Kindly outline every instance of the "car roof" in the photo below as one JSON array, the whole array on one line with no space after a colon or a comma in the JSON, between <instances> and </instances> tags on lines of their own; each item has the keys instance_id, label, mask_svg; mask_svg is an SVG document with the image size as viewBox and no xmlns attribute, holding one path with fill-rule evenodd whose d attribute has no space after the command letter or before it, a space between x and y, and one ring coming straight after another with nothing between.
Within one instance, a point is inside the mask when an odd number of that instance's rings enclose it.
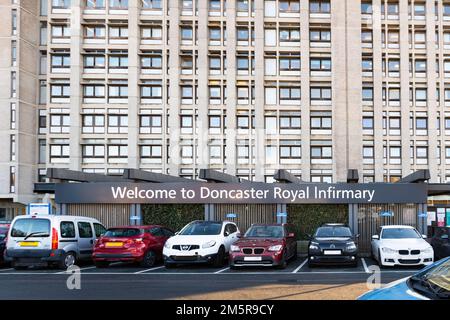
<instances>
[{"instance_id":1,"label":"car roof","mask_svg":"<svg viewBox=\"0 0 450 320\"><path fill-rule=\"evenodd\" d=\"M349 226L343 223L325 223L324 225L323 223L321 227L347 227Z\"/></svg>"},{"instance_id":2,"label":"car roof","mask_svg":"<svg viewBox=\"0 0 450 320\"><path fill-rule=\"evenodd\" d=\"M414 229L414 227L413 226L403 225L385 225L387 226L382 226L380 227L385 229L396 228L401 228L410 229Z\"/></svg>"},{"instance_id":3,"label":"car roof","mask_svg":"<svg viewBox=\"0 0 450 320\"><path fill-rule=\"evenodd\" d=\"M55 215L51 214L49 215L45 214L40 214L38 215L23 215L17 216L13 219L15 220L24 219L39 219L39 218L43 219L47 219L60 221L63 220L72 221L78 219L92 222L101 223L95 218L87 217L83 216L65 215Z\"/></svg>"},{"instance_id":4,"label":"car roof","mask_svg":"<svg viewBox=\"0 0 450 320\"><path fill-rule=\"evenodd\" d=\"M147 229L157 227L164 227L160 225L125 225L123 226L116 226L107 228L108 230L111 229Z\"/></svg>"},{"instance_id":5,"label":"car roof","mask_svg":"<svg viewBox=\"0 0 450 320\"><path fill-rule=\"evenodd\" d=\"M216 223L214 224L230 223L234 223L234 222L226 220L222 221L218 220L209 221L211 220L196 220L191 222L192 223L203 223L212 224Z\"/></svg>"},{"instance_id":6,"label":"car roof","mask_svg":"<svg viewBox=\"0 0 450 320\"><path fill-rule=\"evenodd\" d=\"M250 226L283 226L288 224L280 223L255 223Z\"/></svg>"}]
</instances>

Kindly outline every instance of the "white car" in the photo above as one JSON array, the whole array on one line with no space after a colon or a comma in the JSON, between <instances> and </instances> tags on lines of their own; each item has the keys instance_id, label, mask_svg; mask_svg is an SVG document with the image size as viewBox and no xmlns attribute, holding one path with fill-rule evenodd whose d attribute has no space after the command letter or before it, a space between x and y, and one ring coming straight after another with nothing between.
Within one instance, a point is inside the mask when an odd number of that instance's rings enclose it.
<instances>
[{"instance_id":1,"label":"white car","mask_svg":"<svg viewBox=\"0 0 450 320\"><path fill-rule=\"evenodd\" d=\"M226 257L227 257L231 246L237 240L240 234L238 228L235 223L228 221L193 221L187 225L179 232L174 236L168 239L165 244L163 251L164 264L168 268L180 264L205 263L211 263L215 266L222 266Z\"/></svg>"},{"instance_id":2,"label":"white car","mask_svg":"<svg viewBox=\"0 0 450 320\"><path fill-rule=\"evenodd\" d=\"M379 266L413 265L429 265L433 263L434 252L430 244L424 240L425 236L420 234L414 227L399 225L393 225L389 226L382 226L380 229L379 234L373 235L371 244L372 250L372 255L378 262Z\"/></svg>"}]
</instances>

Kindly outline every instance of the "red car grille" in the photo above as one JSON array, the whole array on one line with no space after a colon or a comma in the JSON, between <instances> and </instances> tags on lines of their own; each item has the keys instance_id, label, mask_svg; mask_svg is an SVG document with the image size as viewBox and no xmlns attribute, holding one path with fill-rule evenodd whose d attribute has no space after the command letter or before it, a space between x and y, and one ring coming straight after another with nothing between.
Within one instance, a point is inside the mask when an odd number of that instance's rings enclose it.
<instances>
[{"instance_id":1,"label":"red car grille","mask_svg":"<svg viewBox=\"0 0 450 320\"><path fill-rule=\"evenodd\" d=\"M264 248L243 248L242 251L245 254L260 254L264 253Z\"/></svg>"}]
</instances>

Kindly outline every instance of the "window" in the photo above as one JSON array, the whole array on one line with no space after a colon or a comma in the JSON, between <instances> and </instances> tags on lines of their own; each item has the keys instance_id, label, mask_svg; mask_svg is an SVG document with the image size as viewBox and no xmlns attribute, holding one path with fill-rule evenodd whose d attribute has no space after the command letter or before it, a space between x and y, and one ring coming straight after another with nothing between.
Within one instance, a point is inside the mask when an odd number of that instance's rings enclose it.
<instances>
[{"instance_id":1,"label":"window","mask_svg":"<svg viewBox=\"0 0 450 320\"><path fill-rule=\"evenodd\" d=\"M184 145L182 146L181 147L181 151L180 149L181 157L184 158L193 158L193 146L191 145Z\"/></svg>"},{"instance_id":2,"label":"window","mask_svg":"<svg viewBox=\"0 0 450 320\"><path fill-rule=\"evenodd\" d=\"M363 88L362 89L362 100L365 101L373 101L373 88L369 87L365 87Z\"/></svg>"},{"instance_id":3,"label":"window","mask_svg":"<svg viewBox=\"0 0 450 320\"><path fill-rule=\"evenodd\" d=\"M300 31L297 29L282 29L280 28L279 34L280 42L299 42L300 40Z\"/></svg>"},{"instance_id":4,"label":"window","mask_svg":"<svg viewBox=\"0 0 450 320\"><path fill-rule=\"evenodd\" d=\"M388 2L387 11L388 15L398 15L399 13L399 7L398 3L390 2Z\"/></svg>"},{"instance_id":5,"label":"window","mask_svg":"<svg viewBox=\"0 0 450 320\"><path fill-rule=\"evenodd\" d=\"M10 184L9 182L10 188L10 193L15 193L15 189L16 175L16 167L12 166L10 166Z\"/></svg>"},{"instance_id":6,"label":"window","mask_svg":"<svg viewBox=\"0 0 450 320\"><path fill-rule=\"evenodd\" d=\"M181 27L181 40L192 40L193 38L193 32L192 27ZM219 31L219 40L220 38L220 29L218 29Z\"/></svg>"},{"instance_id":7,"label":"window","mask_svg":"<svg viewBox=\"0 0 450 320\"><path fill-rule=\"evenodd\" d=\"M372 31L364 30L363 30L361 34L361 39L362 43L372 43Z\"/></svg>"},{"instance_id":8,"label":"window","mask_svg":"<svg viewBox=\"0 0 450 320\"><path fill-rule=\"evenodd\" d=\"M416 158L419 159L427 159L428 157L428 147L416 147Z\"/></svg>"},{"instance_id":9,"label":"window","mask_svg":"<svg viewBox=\"0 0 450 320\"><path fill-rule=\"evenodd\" d=\"M39 110L38 121L38 133L40 134L44 134L45 132L46 127L47 123L47 118L45 114L45 110Z\"/></svg>"},{"instance_id":10,"label":"window","mask_svg":"<svg viewBox=\"0 0 450 320\"><path fill-rule=\"evenodd\" d=\"M279 65L280 71L300 71L301 64L300 57L299 55L292 55L290 56L280 56L279 61Z\"/></svg>"},{"instance_id":11,"label":"window","mask_svg":"<svg viewBox=\"0 0 450 320\"><path fill-rule=\"evenodd\" d=\"M311 87L310 92L310 96L312 101L320 101L318 100L327 101L331 101L331 88L327 87Z\"/></svg>"},{"instance_id":12,"label":"window","mask_svg":"<svg viewBox=\"0 0 450 320\"><path fill-rule=\"evenodd\" d=\"M237 40L240 41L249 41L249 30L248 28L244 28L240 27L236 29L237 31Z\"/></svg>"},{"instance_id":13,"label":"window","mask_svg":"<svg viewBox=\"0 0 450 320\"><path fill-rule=\"evenodd\" d=\"M103 26L86 26L84 30L85 30L85 34L84 32L86 38L95 39L104 39L105 37L105 27Z\"/></svg>"},{"instance_id":14,"label":"window","mask_svg":"<svg viewBox=\"0 0 450 320\"><path fill-rule=\"evenodd\" d=\"M363 149L363 158L366 159L373 159L374 157L374 148L371 146L364 146Z\"/></svg>"},{"instance_id":15,"label":"window","mask_svg":"<svg viewBox=\"0 0 450 320\"><path fill-rule=\"evenodd\" d=\"M106 233L106 230L104 226L100 224L94 222L93 224L96 238L98 238Z\"/></svg>"},{"instance_id":16,"label":"window","mask_svg":"<svg viewBox=\"0 0 450 320\"><path fill-rule=\"evenodd\" d=\"M87 9L104 9L105 7L105 0L86 0L86 5L85 5Z\"/></svg>"},{"instance_id":17,"label":"window","mask_svg":"<svg viewBox=\"0 0 450 320\"><path fill-rule=\"evenodd\" d=\"M69 158L69 145L67 144L53 144L51 145L50 146L50 157L52 161L52 159L63 158Z\"/></svg>"},{"instance_id":18,"label":"window","mask_svg":"<svg viewBox=\"0 0 450 320\"><path fill-rule=\"evenodd\" d=\"M400 118L396 117L390 117L389 120L389 128L392 129L397 129L397 130L401 128L401 122Z\"/></svg>"},{"instance_id":19,"label":"window","mask_svg":"<svg viewBox=\"0 0 450 320\"><path fill-rule=\"evenodd\" d=\"M191 129L188 131L192 132L193 124L193 117L189 115L190 116L183 115L185 116L180 116L180 127L184 129Z\"/></svg>"},{"instance_id":20,"label":"window","mask_svg":"<svg viewBox=\"0 0 450 320\"><path fill-rule=\"evenodd\" d=\"M14 102L10 104L10 129L16 129L16 102L15 104Z\"/></svg>"},{"instance_id":21,"label":"window","mask_svg":"<svg viewBox=\"0 0 450 320\"><path fill-rule=\"evenodd\" d=\"M181 99L192 99L193 97L193 87L191 86L181 86Z\"/></svg>"},{"instance_id":22,"label":"window","mask_svg":"<svg viewBox=\"0 0 450 320\"><path fill-rule=\"evenodd\" d=\"M128 156L128 146L126 145L108 145L108 158L127 158Z\"/></svg>"},{"instance_id":23,"label":"window","mask_svg":"<svg viewBox=\"0 0 450 320\"><path fill-rule=\"evenodd\" d=\"M104 98L105 96L105 86L103 85L84 85L84 98Z\"/></svg>"},{"instance_id":24,"label":"window","mask_svg":"<svg viewBox=\"0 0 450 320\"><path fill-rule=\"evenodd\" d=\"M104 133L105 122L104 118L105 119L104 115L83 115L82 118L82 126L83 124L82 131L84 133Z\"/></svg>"},{"instance_id":25,"label":"window","mask_svg":"<svg viewBox=\"0 0 450 320\"><path fill-rule=\"evenodd\" d=\"M84 68L89 69L104 69L105 67L105 56L103 55L85 55L84 58Z\"/></svg>"},{"instance_id":26,"label":"window","mask_svg":"<svg viewBox=\"0 0 450 320\"><path fill-rule=\"evenodd\" d=\"M69 133L70 131L70 115L68 114L53 114L51 115L50 116L50 133Z\"/></svg>"},{"instance_id":27,"label":"window","mask_svg":"<svg viewBox=\"0 0 450 320\"><path fill-rule=\"evenodd\" d=\"M391 146L389 149L389 154L390 158L399 159L401 158L401 147L395 147Z\"/></svg>"},{"instance_id":28,"label":"window","mask_svg":"<svg viewBox=\"0 0 450 320\"><path fill-rule=\"evenodd\" d=\"M71 34L70 26L66 25L52 25L52 38L69 38Z\"/></svg>"},{"instance_id":29,"label":"window","mask_svg":"<svg viewBox=\"0 0 450 320\"><path fill-rule=\"evenodd\" d=\"M141 86L141 96L142 98L155 99L161 99L162 97L162 86L157 84L153 84L155 85L149 85Z\"/></svg>"},{"instance_id":30,"label":"window","mask_svg":"<svg viewBox=\"0 0 450 320\"><path fill-rule=\"evenodd\" d=\"M389 88L389 101L400 101L400 89L398 88Z\"/></svg>"},{"instance_id":31,"label":"window","mask_svg":"<svg viewBox=\"0 0 450 320\"><path fill-rule=\"evenodd\" d=\"M68 9L70 6L71 0L52 0L52 8L55 9Z\"/></svg>"},{"instance_id":32,"label":"window","mask_svg":"<svg viewBox=\"0 0 450 320\"><path fill-rule=\"evenodd\" d=\"M280 0L279 3L279 11L285 13L296 13L300 12L300 4L298 0Z\"/></svg>"},{"instance_id":33,"label":"window","mask_svg":"<svg viewBox=\"0 0 450 320\"><path fill-rule=\"evenodd\" d=\"M246 116L238 116L236 117L237 121L237 128L240 129L249 129L250 127L250 121L249 117L245 115ZM254 125L252 120L252 128L254 128Z\"/></svg>"},{"instance_id":34,"label":"window","mask_svg":"<svg viewBox=\"0 0 450 320\"><path fill-rule=\"evenodd\" d=\"M239 12L248 12L249 8L249 0L237 0L236 5L236 10Z\"/></svg>"},{"instance_id":35,"label":"window","mask_svg":"<svg viewBox=\"0 0 450 320\"><path fill-rule=\"evenodd\" d=\"M108 118L108 133L127 133L128 125L128 116L126 115L109 115Z\"/></svg>"},{"instance_id":36,"label":"window","mask_svg":"<svg viewBox=\"0 0 450 320\"><path fill-rule=\"evenodd\" d=\"M221 5L220 0L210 0L209 3L209 11L220 11L221 9Z\"/></svg>"},{"instance_id":37,"label":"window","mask_svg":"<svg viewBox=\"0 0 450 320\"><path fill-rule=\"evenodd\" d=\"M152 27L146 27L142 28L141 35L143 39L159 40L162 39L162 28L159 26L154 26Z\"/></svg>"},{"instance_id":38,"label":"window","mask_svg":"<svg viewBox=\"0 0 450 320\"><path fill-rule=\"evenodd\" d=\"M13 35L17 34L17 11L16 9L12 9L11 13L12 15L11 19L12 33Z\"/></svg>"},{"instance_id":39,"label":"window","mask_svg":"<svg viewBox=\"0 0 450 320\"><path fill-rule=\"evenodd\" d=\"M311 147L311 158L314 159L331 159L332 157L332 147L330 146L315 146Z\"/></svg>"},{"instance_id":40,"label":"window","mask_svg":"<svg viewBox=\"0 0 450 320\"><path fill-rule=\"evenodd\" d=\"M372 14L373 10L371 1L365 1L361 2L361 14Z\"/></svg>"},{"instance_id":41,"label":"window","mask_svg":"<svg viewBox=\"0 0 450 320\"><path fill-rule=\"evenodd\" d=\"M241 55L239 56L237 56L237 66L238 70L244 70L248 71L249 67L249 62L248 55L243 56Z\"/></svg>"},{"instance_id":42,"label":"window","mask_svg":"<svg viewBox=\"0 0 450 320\"><path fill-rule=\"evenodd\" d=\"M16 136L14 135L10 135L10 161L15 161L16 159Z\"/></svg>"},{"instance_id":43,"label":"window","mask_svg":"<svg viewBox=\"0 0 450 320\"><path fill-rule=\"evenodd\" d=\"M53 100L59 98L69 98L70 96L70 85L68 84L52 84L50 89L51 91L51 100Z\"/></svg>"},{"instance_id":44,"label":"window","mask_svg":"<svg viewBox=\"0 0 450 320\"><path fill-rule=\"evenodd\" d=\"M51 63L52 69L55 68L70 68L70 54L53 54L51 57Z\"/></svg>"},{"instance_id":45,"label":"window","mask_svg":"<svg viewBox=\"0 0 450 320\"><path fill-rule=\"evenodd\" d=\"M12 71L11 74L11 89L10 96L12 97L16 97L17 93L17 73L14 71Z\"/></svg>"},{"instance_id":46,"label":"window","mask_svg":"<svg viewBox=\"0 0 450 320\"><path fill-rule=\"evenodd\" d=\"M372 72L373 70L373 60L371 59L363 59L362 62L362 71L365 72Z\"/></svg>"},{"instance_id":47,"label":"window","mask_svg":"<svg viewBox=\"0 0 450 320\"><path fill-rule=\"evenodd\" d=\"M39 83L39 104L46 104L47 102L47 85L45 80L40 80Z\"/></svg>"},{"instance_id":48,"label":"window","mask_svg":"<svg viewBox=\"0 0 450 320\"><path fill-rule=\"evenodd\" d=\"M15 40L11 41L11 61L12 65L15 65L17 61L17 42L18 41Z\"/></svg>"},{"instance_id":49,"label":"window","mask_svg":"<svg viewBox=\"0 0 450 320\"><path fill-rule=\"evenodd\" d=\"M122 85L110 84L108 87L108 95L109 99L124 99L128 98L128 86L123 84Z\"/></svg>"},{"instance_id":50,"label":"window","mask_svg":"<svg viewBox=\"0 0 450 320\"><path fill-rule=\"evenodd\" d=\"M374 122L373 117L363 117L362 122L362 128L365 129L373 129L374 127Z\"/></svg>"},{"instance_id":51,"label":"window","mask_svg":"<svg viewBox=\"0 0 450 320\"><path fill-rule=\"evenodd\" d=\"M418 73L426 73L427 66L426 61L427 60L416 60L415 63L415 72Z\"/></svg>"},{"instance_id":52,"label":"window","mask_svg":"<svg viewBox=\"0 0 450 320\"><path fill-rule=\"evenodd\" d=\"M183 11L192 11L193 7L193 1L191 0L181 0L182 2L182 3L181 7Z\"/></svg>"},{"instance_id":53,"label":"window","mask_svg":"<svg viewBox=\"0 0 450 320\"><path fill-rule=\"evenodd\" d=\"M104 158L105 154L105 149L104 145L83 145L82 148L82 152L83 158Z\"/></svg>"},{"instance_id":54,"label":"window","mask_svg":"<svg viewBox=\"0 0 450 320\"><path fill-rule=\"evenodd\" d=\"M313 42L330 42L331 40L331 32L330 30L326 30L320 29L316 30L312 29L311 31L310 29L310 41Z\"/></svg>"},{"instance_id":55,"label":"window","mask_svg":"<svg viewBox=\"0 0 450 320\"><path fill-rule=\"evenodd\" d=\"M162 131L162 116L160 115L143 115L141 116L140 117L140 133L161 133Z\"/></svg>"},{"instance_id":56,"label":"window","mask_svg":"<svg viewBox=\"0 0 450 320\"><path fill-rule=\"evenodd\" d=\"M142 56L141 59L141 67L144 69L161 69L162 67L162 56L160 52L156 52L151 55Z\"/></svg>"},{"instance_id":57,"label":"window","mask_svg":"<svg viewBox=\"0 0 450 320\"><path fill-rule=\"evenodd\" d=\"M310 13L330 13L331 8L330 5L330 1L322 0L316 0L314 1L310 1Z\"/></svg>"},{"instance_id":58,"label":"window","mask_svg":"<svg viewBox=\"0 0 450 320\"><path fill-rule=\"evenodd\" d=\"M311 117L310 122L311 120L311 129L316 130L320 130L320 129L324 130L328 130L332 128L332 118L330 117L324 117L326 116L321 117L313 116L315 117Z\"/></svg>"},{"instance_id":59,"label":"window","mask_svg":"<svg viewBox=\"0 0 450 320\"><path fill-rule=\"evenodd\" d=\"M280 130L281 129L300 129L301 127L301 118L297 116L280 116L279 121Z\"/></svg>"},{"instance_id":60,"label":"window","mask_svg":"<svg viewBox=\"0 0 450 320\"><path fill-rule=\"evenodd\" d=\"M300 100L301 94L301 90L298 86L298 88L292 87L280 87L279 91L280 101L287 100Z\"/></svg>"},{"instance_id":61,"label":"window","mask_svg":"<svg viewBox=\"0 0 450 320\"><path fill-rule=\"evenodd\" d=\"M310 61L310 65L311 71L331 71L331 59L329 58L311 58Z\"/></svg>"},{"instance_id":62,"label":"window","mask_svg":"<svg viewBox=\"0 0 450 320\"><path fill-rule=\"evenodd\" d=\"M47 24L44 22L43 21L40 25L40 28L39 43L42 47L43 46L47 45Z\"/></svg>"},{"instance_id":63,"label":"window","mask_svg":"<svg viewBox=\"0 0 450 320\"><path fill-rule=\"evenodd\" d=\"M425 16L425 4L423 3L415 3L414 6L414 16Z\"/></svg>"},{"instance_id":64,"label":"window","mask_svg":"<svg viewBox=\"0 0 450 320\"><path fill-rule=\"evenodd\" d=\"M48 10L48 1L46 0L40 0L40 16L47 16Z\"/></svg>"},{"instance_id":65,"label":"window","mask_svg":"<svg viewBox=\"0 0 450 320\"><path fill-rule=\"evenodd\" d=\"M128 38L128 27L124 26L110 26L109 29L109 37L115 39L124 39Z\"/></svg>"},{"instance_id":66,"label":"window","mask_svg":"<svg viewBox=\"0 0 450 320\"><path fill-rule=\"evenodd\" d=\"M297 144L296 145L296 141L280 141L280 159L300 159L301 157L301 146Z\"/></svg>"},{"instance_id":67,"label":"window","mask_svg":"<svg viewBox=\"0 0 450 320\"><path fill-rule=\"evenodd\" d=\"M79 235L80 238L92 238L93 236L93 234L91 226L89 222L79 222L77 223Z\"/></svg>"},{"instance_id":68,"label":"window","mask_svg":"<svg viewBox=\"0 0 450 320\"><path fill-rule=\"evenodd\" d=\"M145 9L151 9L158 10L162 9L162 0L141 0L142 4L142 8Z\"/></svg>"},{"instance_id":69,"label":"window","mask_svg":"<svg viewBox=\"0 0 450 320\"><path fill-rule=\"evenodd\" d=\"M219 28L209 28L209 39L212 41L220 41L221 39L221 29ZM191 30L192 32L192 29Z\"/></svg>"},{"instance_id":70,"label":"window","mask_svg":"<svg viewBox=\"0 0 450 320\"><path fill-rule=\"evenodd\" d=\"M400 70L400 60L398 59L390 59L388 63L388 72L399 72Z\"/></svg>"},{"instance_id":71,"label":"window","mask_svg":"<svg viewBox=\"0 0 450 320\"><path fill-rule=\"evenodd\" d=\"M109 8L112 9L117 9L121 10L129 8L128 7L128 0L109 0Z\"/></svg>"},{"instance_id":72,"label":"window","mask_svg":"<svg viewBox=\"0 0 450 320\"><path fill-rule=\"evenodd\" d=\"M416 118L416 129L419 130L427 130L427 118Z\"/></svg>"},{"instance_id":73,"label":"window","mask_svg":"<svg viewBox=\"0 0 450 320\"><path fill-rule=\"evenodd\" d=\"M415 101L417 101L422 102L427 100L427 89L423 88L416 88L415 93Z\"/></svg>"},{"instance_id":74,"label":"window","mask_svg":"<svg viewBox=\"0 0 450 320\"><path fill-rule=\"evenodd\" d=\"M142 145L141 147L140 145L140 150L141 158L162 158L162 146L160 145Z\"/></svg>"}]
</instances>

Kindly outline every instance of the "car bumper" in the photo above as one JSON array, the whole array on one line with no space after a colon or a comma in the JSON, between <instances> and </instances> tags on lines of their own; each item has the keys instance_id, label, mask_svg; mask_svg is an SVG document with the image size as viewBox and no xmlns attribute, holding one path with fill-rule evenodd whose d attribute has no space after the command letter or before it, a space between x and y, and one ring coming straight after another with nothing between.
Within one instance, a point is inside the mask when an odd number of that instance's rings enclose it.
<instances>
[{"instance_id":1,"label":"car bumper","mask_svg":"<svg viewBox=\"0 0 450 320\"><path fill-rule=\"evenodd\" d=\"M4 258L6 262L14 263L15 266L20 266L43 265L48 265L49 263L53 263L61 261L65 255L65 251L60 249L56 250L39 250L17 249L7 249L4 254Z\"/></svg>"},{"instance_id":2,"label":"car bumper","mask_svg":"<svg viewBox=\"0 0 450 320\"><path fill-rule=\"evenodd\" d=\"M119 261L142 261L145 253L143 250L139 250L135 249L131 250L109 250L95 249L92 255L93 261L108 261L112 262Z\"/></svg>"},{"instance_id":3,"label":"car bumper","mask_svg":"<svg viewBox=\"0 0 450 320\"><path fill-rule=\"evenodd\" d=\"M355 252L356 253L337 255L333 255L313 254L309 254L308 257L308 262L311 264L356 264L357 262L357 253Z\"/></svg>"},{"instance_id":4,"label":"car bumper","mask_svg":"<svg viewBox=\"0 0 450 320\"><path fill-rule=\"evenodd\" d=\"M428 254L424 254L412 256L410 255L408 256L396 254L382 254L381 259L384 266L412 266L429 265L433 263L433 253Z\"/></svg>"},{"instance_id":5,"label":"car bumper","mask_svg":"<svg viewBox=\"0 0 450 320\"><path fill-rule=\"evenodd\" d=\"M205 255L171 255L169 256L163 255L164 263L169 264L196 264L209 263L213 262L217 255L217 253L213 254Z\"/></svg>"},{"instance_id":6,"label":"car bumper","mask_svg":"<svg viewBox=\"0 0 450 320\"><path fill-rule=\"evenodd\" d=\"M274 252L274 253L258 255L249 255L238 253L230 253L230 265L235 267L268 266L268 267L281 265L282 261L282 252ZM259 258L261 260L254 260Z\"/></svg>"}]
</instances>

